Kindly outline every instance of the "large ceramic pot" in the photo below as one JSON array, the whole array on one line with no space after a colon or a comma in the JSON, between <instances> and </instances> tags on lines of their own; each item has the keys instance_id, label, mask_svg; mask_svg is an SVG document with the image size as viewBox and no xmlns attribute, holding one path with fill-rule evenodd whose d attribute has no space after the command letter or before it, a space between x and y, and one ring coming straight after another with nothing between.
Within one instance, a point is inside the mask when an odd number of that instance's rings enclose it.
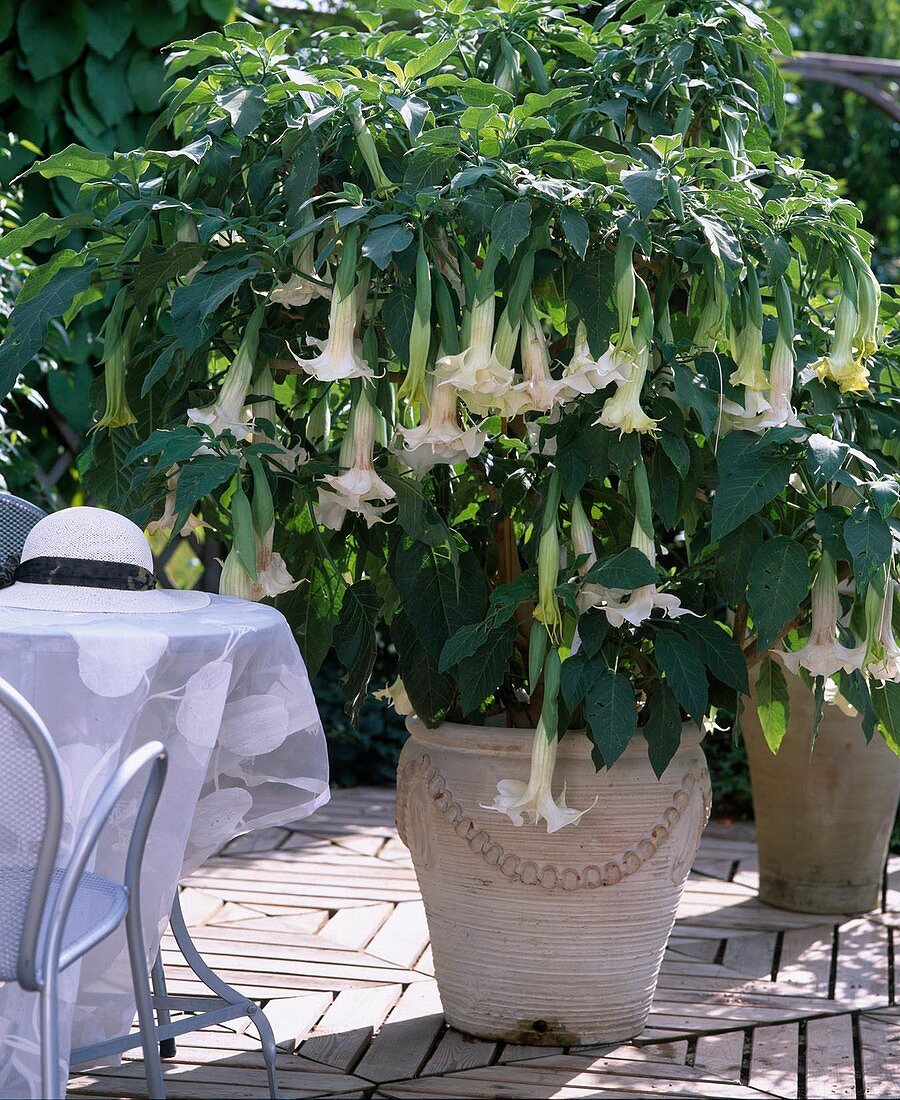
<instances>
[{"instance_id":1,"label":"large ceramic pot","mask_svg":"<svg viewBox=\"0 0 900 1100\"><path fill-rule=\"evenodd\" d=\"M560 743L554 786L557 792L566 784L568 805L581 808L598 802L578 823L548 836L544 825L515 827L506 816L489 810L499 779L528 779L533 731L448 724L432 730L413 719L398 769L398 824L401 836L410 848L428 916L437 982L448 1022L465 1033L517 1043L554 1045L618 1042L640 1033L649 1012L666 943L709 810L711 786L697 728L685 728L681 747L659 781L651 770L643 737L637 736L611 770L595 773L586 736L568 733Z\"/></svg>"},{"instance_id":2,"label":"large ceramic pot","mask_svg":"<svg viewBox=\"0 0 900 1100\"><path fill-rule=\"evenodd\" d=\"M776 756L768 748L752 701L747 699L743 719L744 738L749 758L760 867L759 897L768 904L796 911L828 914L864 912L878 906L888 846L900 794L900 761L877 734L867 744L858 717L847 716L836 706L826 705L814 749L812 745L814 697L798 678L788 674L790 716L788 729Z\"/></svg>"}]
</instances>

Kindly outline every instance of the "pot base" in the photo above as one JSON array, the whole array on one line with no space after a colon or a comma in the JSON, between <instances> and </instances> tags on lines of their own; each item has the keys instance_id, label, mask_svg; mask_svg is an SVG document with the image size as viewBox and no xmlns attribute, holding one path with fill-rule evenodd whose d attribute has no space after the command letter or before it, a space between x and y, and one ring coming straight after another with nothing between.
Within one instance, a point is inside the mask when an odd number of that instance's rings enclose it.
<instances>
[{"instance_id":1,"label":"pot base","mask_svg":"<svg viewBox=\"0 0 900 1100\"><path fill-rule=\"evenodd\" d=\"M857 914L875 910L880 904L882 882L837 884L829 882L803 882L761 873L758 894L760 901L773 907L796 912L828 915Z\"/></svg>"}]
</instances>

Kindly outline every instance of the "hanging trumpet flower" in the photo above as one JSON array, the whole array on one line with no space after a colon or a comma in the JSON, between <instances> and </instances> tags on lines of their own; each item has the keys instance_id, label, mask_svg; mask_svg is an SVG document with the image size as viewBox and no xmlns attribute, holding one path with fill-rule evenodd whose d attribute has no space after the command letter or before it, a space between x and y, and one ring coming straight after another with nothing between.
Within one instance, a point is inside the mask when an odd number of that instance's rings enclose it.
<instances>
[{"instance_id":1,"label":"hanging trumpet flower","mask_svg":"<svg viewBox=\"0 0 900 1100\"><path fill-rule=\"evenodd\" d=\"M626 621L635 627L650 618L654 609L660 609L665 616L673 618L695 613L681 606L680 600L672 594L659 592L655 583L635 589L629 593L616 590L605 591L602 607L611 626L620 628ZM632 533L631 546L640 550L652 565L656 566L656 552L652 521L652 507L650 489L645 466L642 460L634 467L633 484L635 503L635 520Z\"/></svg>"},{"instance_id":2,"label":"hanging trumpet flower","mask_svg":"<svg viewBox=\"0 0 900 1100\"><path fill-rule=\"evenodd\" d=\"M739 328L737 318L732 317L732 356L737 365L729 378L730 384L744 387L744 408L746 417L753 417L770 409L768 398L770 383L763 366L762 344L763 309L761 295L755 269L749 265L746 279L747 287L741 301L741 323Z\"/></svg>"},{"instance_id":3,"label":"hanging trumpet flower","mask_svg":"<svg viewBox=\"0 0 900 1100\"><path fill-rule=\"evenodd\" d=\"M358 245L358 228L352 225L346 233L331 300L328 337L323 341L307 336L307 343L318 347L321 354L311 359L301 359L295 353L294 358L304 372L321 381L327 382L355 378L373 378L374 373L363 357L361 344L356 334L365 292L357 283Z\"/></svg>"},{"instance_id":4,"label":"hanging trumpet flower","mask_svg":"<svg viewBox=\"0 0 900 1100\"><path fill-rule=\"evenodd\" d=\"M837 640L838 621L840 608L837 579L834 562L829 553L823 550L811 595L811 632L808 639L801 648L795 651L784 651L781 655L784 666L797 675L801 667L815 677L829 677L840 671L851 672L861 667L864 662L867 648L865 643L853 648L846 647Z\"/></svg>"},{"instance_id":5,"label":"hanging trumpet flower","mask_svg":"<svg viewBox=\"0 0 900 1100\"><path fill-rule=\"evenodd\" d=\"M795 358L793 348L794 329L790 295L785 279L781 278L776 288L776 304L779 325L770 363L770 379L769 408L757 418L746 422L745 426L751 430L759 432L771 427L800 427L801 423L792 404L792 396L795 374Z\"/></svg>"},{"instance_id":6,"label":"hanging trumpet flower","mask_svg":"<svg viewBox=\"0 0 900 1100\"><path fill-rule=\"evenodd\" d=\"M360 102L356 100L349 104L347 109L351 120L359 151L370 174L377 191L384 192L389 192L395 189L390 179L383 170L375 141L370 132L364 118Z\"/></svg>"},{"instance_id":7,"label":"hanging trumpet flower","mask_svg":"<svg viewBox=\"0 0 900 1100\"><path fill-rule=\"evenodd\" d=\"M561 493L559 474L554 472L551 478L543 515L542 531L538 551L538 602L534 612L534 619L542 624L554 645L559 645L562 639L563 623L558 597L556 592L560 567L560 548L557 515Z\"/></svg>"},{"instance_id":8,"label":"hanging trumpet flower","mask_svg":"<svg viewBox=\"0 0 900 1100\"><path fill-rule=\"evenodd\" d=\"M423 423L414 428L399 427L398 431L402 439L402 447L396 451L419 477L432 467L439 464L453 465L468 458L477 457L483 449L486 435L474 427L464 428L460 425L458 415L458 393L453 385L437 385L432 374L426 380L425 413Z\"/></svg>"},{"instance_id":9,"label":"hanging trumpet flower","mask_svg":"<svg viewBox=\"0 0 900 1100\"><path fill-rule=\"evenodd\" d=\"M277 284L268 297L272 302L290 308L302 308L318 297L327 298L331 296L331 288L325 284L329 278L327 267L320 278L315 269L315 233L307 232L298 242L294 248L292 256L293 272L287 281ZM314 218L310 207L305 214L305 226L309 225Z\"/></svg>"},{"instance_id":10,"label":"hanging trumpet flower","mask_svg":"<svg viewBox=\"0 0 900 1100\"><path fill-rule=\"evenodd\" d=\"M900 682L900 645L894 632L893 621L895 598L898 586L887 568L882 575L883 591L878 588L874 582L870 583L866 598L867 644L865 673L874 680Z\"/></svg>"},{"instance_id":11,"label":"hanging trumpet flower","mask_svg":"<svg viewBox=\"0 0 900 1100\"><path fill-rule=\"evenodd\" d=\"M567 379L554 379L550 372L550 354L543 328L535 310L533 299L529 294L524 304L520 329L520 352L524 381L514 386L514 391L526 400L521 411L533 411L546 413L574 398L577 394Z\"/></svg>"},{"instance_id":12,"label":"hanging trumpet flower","mask_svg":"<svg viewBox=\"0 0 900 1100\"><path fill-rule=\"evenodd\" d=\"M854 344L860 321L857 305L858 283L848 264L843 264L841 274L841 292L835 316L835 327L828 353L813 364L813 368L821 383L828 379L837 383L841 392L861 392L868 388L869 377L868 370L854 351Z\"/></svg>"},{"instance_id":13,"label":"hanging trumpet flower","mask_svg":"<svg viewBox=\"0 0 900 1100\"><path fill-rule=\"evenodd\" d=\"M654 433L657 422L646 414L640 404L640 400L649 365L654 323L652 306L647 288L642 279L637 279L637 297L639 309L639 320L636 332L632 338L629 321L627 339L623 341L621 334L614 358L617 366L622 371L623 379L617 385L615 394L606 401L597 422L610 430L618 430L621 436L629 432ZM631 361L626 365L625 347L630 346Z\"/></svg>"},{"instance_id":14,"label":"hanging trumpet flower","mask_svg":"<svg viewBox=\"0 0 900 1100\"><path fill-rule=\"evenodd\" d=\"M384 700L392 706L396 714L400 716L413 715L415 711L402 680L399 676L385 688L372 693L375 698Z\"/></svg>"},{"instance_id":15,"label":"hanging trumpet flower","mask_svg":"<svg viewBox=\"0 0 900 1100\"><path fill-rule=\"evenodd\" d=\"M128 300L128 292L123 288L117 296L104 327L104 351L103 358L106 405L104 413L90 431L94 432L102 428L114 430L137 422L128 402L125 389L126 371L132 345L141 323L138 311L133 308L123 326L123 319Z\"/></svg>"},{"instance_id":16,"label":"hanging trumpet flower","mask_svg":"<svg viewBox=\"0 0 900 1100\"><path fill-rule=\"evenodd\" d=\"M299 444L291 448L283 447L274 434L269 434L267 425L272 425L273 431L277 423L277 412L274 388L274 379L267 361L260 370L252 385L255 395L263 399L253 404L253 442L272 443L279 447L279 452L271 455L272 461L277 462L287 473L293 473L309 459L306 450Z\"/></svg>"},{"instance_id":17,"label":"hanging trumpet flower","mask_svg":"<svg viewBox=\"0 0 900 1100\"><path fill-rule=\"evenodd\" d=\"M558 648L553 645L547 653L544 665L544 691L541 714L535 732L532 749L529 782L509 779L499 781L494 801L481 807L507 815L515 827L546 822L548 835L566 826L576 824L597 802L580 811L567 806L565 784L559 797L554 799L552 791L553 777L558 751L558 702L561 663Z\"/></svg>"},{"instance_id":18,"label":"hanging trumpet flower","mask_svg":"<svg viewBox=\"0 0 900 1100\"><path fill-rule=\"evenodd\" d=\"M171 534L178 517L178 511L176 505L177 489L180 471L176 465L168 470L166 486L167 491L164 503L163 513L159 518L148 523L146 528L147 534ZM201 518L190 514L179 532L181 537L185 537L205 526Z\"/></svg>"},{"instance_id":19,"label":"hanging trumpet flower","mask_svg":"<svg viewBox=\"0 0 900 1100\"><path fill-rule=\"evenodd\" d=\"M693 342L698 353L715 351L718 343L725 331L728 308L728 303L724 281L717 268L705 280L706 295L694 335ZM703 283L697 283L698 287L704 287Z\"/></svg>"},{"instance_id":20,"label":"hanging trumpet flower","mask_svg":"<svg viewBox=\"0 0 900 1100\"><path fill-rule=\"evenodd\" d=\"M854 256L854 267L857 278L857 299L858 325L854 340L860 360L865 360L875 353L879 345L878 313L881 296L881 287L870 267L860 256Z\"/></svg>"},{"instance_id":21,"label":"hanging trumpet flower","mask_svg":"<svg viewBox=\"0 0 900 1100\"><path fill-rule=\"evenodd\" d=\"M237 352L227 371L216 400L210 406L188 409L188 420L192 423L208 425L216 437L230 431L238 440L249 438L250 430L246 415L246 401L253 373L260 331L265 310L265 304L259 304L251 315Z\"/></svg>"},{"instance_id":22,"label":"hanging trumpet flower","mask_svg":"<svg viewBox=\"0 0 900 1100\"><path fill-rule=\"evenodd\" d=\"M318 490L318 501L314 508L317 521L324 526L336 530L340 529L348 513L361 514L369 526L383 520L383 515L392 506L384 502L395 500L396 492L378 476L374 468L374 449L379 430L380 417L372 402L367 384L363 382L354 398L349 427L342 443L339 458L339 465L343 473L325 476Z\"/></svg>"},{"instance_id":23,"label":"hanging trumpet flower","mask_svg":"<svg viewBox=\"0 0 900 1100\"><path fill-rule=\"evenodd\" d=\"M239 475L231 502L231 512L232 544L224 562L219 584L219 594L254 600L254 586L258 583L257 562L257 541L250 503L243 488Z\"/></svg>"},{"instance_id":24,"label":"hanging trumpet flower","mask_svg":"<svg viewBox=\"0 0 900 1100\"><path fill-rule=\"evenodd\" d=\"M254 455L249 460L253 475L253 496L251 509L256 546L256 579L251 591L251 598L257 600L267 597L273 597L291 591L300 584L290 574L281 555L274 551L275 513L269 478L259 457Z\"/></svg>"},{"instance_id":25,"label":"hanging trumpet flower","mask_svg":"<svg viewBox=\"0 0 900 1100\"><path fill-rule=\"evenodd\" d=\"M576 494L571 506L571 540L576 559L582 559L578 567L580 574L583 578L598 561L591 526L581 500L580 494ZM607 591L600 586L591 582L583 582L579 589L576 599L581 615L593 607L600 606L608 597Z\"/></svg>"},{"instance_id":26,"label":"hanging trumpet flower","mask_svg":"<svg viewBox=\"0 0 900 1100\"><path fill-rule=\"evenodd\" d=\"M425 385L426 371L430 349L432 328L431 323L432 301L431 273L423 235L420 236L416 265L416 287L415 304L409 339L409 364L406 376L398 392L398 398L407 400L411 405L423 405L427 400Z\"/></svg>"},{"instance_id":27,"label":"hanging trumpet flower","mask_svg":"<svg viewBox=\"0 0 900 1100\"><path fill-rule=\"evenodd\" d=\"M594 358L590 349L586 328L583 322L579 321L576 330L573 355L562 376L572 397L582 394L587 394L601 390L614 382L623 381L623 374L615 358L615 348L612 343L599 358Z\"/></svg>"}]
</instances>

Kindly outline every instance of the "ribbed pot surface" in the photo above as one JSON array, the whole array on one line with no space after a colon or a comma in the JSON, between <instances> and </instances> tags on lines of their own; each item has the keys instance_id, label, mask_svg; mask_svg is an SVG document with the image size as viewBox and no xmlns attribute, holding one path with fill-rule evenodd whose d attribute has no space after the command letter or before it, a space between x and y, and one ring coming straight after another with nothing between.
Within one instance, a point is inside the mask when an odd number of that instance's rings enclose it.
<instances>
[{"instance_id":1,"label":"ribbed pot surface","mask_svg":"<svg viewBox=\"0 0 900 1100\"><path fill-rule=\"evenodd\" d=\"M527 730L446 724L433 731L413 719L398 770L398 824L401 836L410 847L428 918L437 980L448 1023L476 1036L528 1044L564 1045L621 1041L640 1033L650 1009L665 946L710 807L709 778L696 727L685 727L681 747L660 781L652 772L643 738L637 736L609 772L595 773L586 736L570 732L561 740L553 791L566 784L568 805L580 809L598 800L578 824L548 835L544 825L515 827L506 816L489 810L499 779L528 779L533 732Z\"/></svg>"}]
</instances>

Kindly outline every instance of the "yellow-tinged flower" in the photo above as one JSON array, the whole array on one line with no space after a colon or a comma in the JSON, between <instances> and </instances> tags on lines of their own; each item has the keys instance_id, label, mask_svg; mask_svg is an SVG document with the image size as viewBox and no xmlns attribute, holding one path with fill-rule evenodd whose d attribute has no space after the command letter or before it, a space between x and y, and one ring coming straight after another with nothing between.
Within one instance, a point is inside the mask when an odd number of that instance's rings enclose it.
<instances>
[{"instance_id":1,"label":"yellow-tinged flower","mask_svg":"<svg viewBox=\"0 0 900 1100\"><path fill-rule=\"evenodd\" d=\"M859 320L854 295L845 284L842 290L835 317L835 329L828 353L812 365L820 382L830 379L838 384L841 392L861 392L868 389L869 373L862 361L854 352L853 346Z\"/></svg>"},{"instance_id":2,"label":"yellow-tinged flower","mask_svg":"<svg viewBox=\"0 0 900 1100\"><path fill-rule=\"evenodd\" d=\"M699 352L714 352L725 331L728 305L724 282L717 271L707 286L707 293L694 335L693 342Z\"/></svg>"},{"instance_id":3,"label":"yellow-tinged flower","mask_svg":"<svg viewBox=\"0 0 900 1100\"><path fill-rule=\"evenodd\" d=\"M545 528L540 539L538 551L538 602L534 612L534 618L543 624L551 638L557 645L561 638L563 623L556 591L560 566L560 547L555 513L548 521L545 515Z\"/></svg>"},{"instance_id":4,"label":"yellow-tinged flower","mask_svg":"<svg viewBox=\"0 0 900 1100\"><path fill-rule=\"evenodd\" d=\"M416 713L401 678L398 676L393 683L383 689L373 692L375 698L382 699L391 704L398 715L405 716Z\"/></svg>"},{"instance_id":5,"label":"yellow-tinged flower","mask_svg":"<svg viewBox=\"0 0 900 1100\"><path fill-rule=\"evenodd\" d=\"M836 572L833 560L827 552L823 551L811 595L811 632L809 638L799 650L781 652L782 663L796 675L801 667L815 677L829 677L840 671L851 672L862 667L866 652L866 643L851 649L841 644L837 639L837 632L840 604Z\"/></svg>"},{"instance_id":6,"label":"yellow-tinged flower","mask_svg":"<svg viewBox=\"0 0 900 1100\"><path fill-rule=\"evenodd\" d=\"M341 446L339 465L344 472L336 475L326 475L318 490L318 500L314 507L317 521L324 526L336 530L340 529L349 512L362 515L369 526L383 520L383 515L392 506L383 502L394 501L396 492L379 477L374 468L374 448L379 429L380 416L371 401L365 383L353 407L349 427Z\"/></svg>"},{"instance_id":7,"label":"yellow-tinged flower","mask_svg":"<svg viewBox=\"0 0 900 1100\"><path fill-rule=\"evenodd\" d=\"M112 430L138 422L129 405L125 389L126 371L132 345L141 323L139 312L134 308L123 326L122 322L127 302L127 291L121 290L117 297L105 325L104 334L104 376L106 404L104 413L92 428L92 432L104 428Z\"/></svg>"},{"instance_id":8,"label":"yellow-tinged flower","mask_svg":"<svg viewBox=\"0 0 900 1100\"><path fill-rule=\"evenodd\" d=\"M769 408L754 419L748 419L743 426L755 432L760 432L772 427L802 427L792 403L795 358L792 347L785 340L779 329L772 353L770 367L770 379Z\"/></svg>"},{"instance_id":9,"label":"yellow-tinged flower","mask_svg":"<svg viewBox=\"0 0 900 1100\"><path fill-rule=\"evenodd\" d=\"M611 430L619 430L620 436L633 432L651 434L656 431L657 421L647 415L641 406L640 399L649 364L650 348L646 344L635 351L633 360L627 367L620 355L616 355L616 367L623 373L624 379L618 383L614 395L605 402L597 423Z\"/></svg>"},{"instance_id":10,"label":"yellow-tinged flower","mask_svg":"<svg viewBox=\"0 0 900 1100\"><path fill-rule=\"evenodd\" d=\"M864 360L873 355L879 346L880 338L878 323L878 314L881 295L881 287L870 266L860 258L855 266L858 282L857 298L858 324L855 341L859 357Z\"/></svg>"}]
</instances>

